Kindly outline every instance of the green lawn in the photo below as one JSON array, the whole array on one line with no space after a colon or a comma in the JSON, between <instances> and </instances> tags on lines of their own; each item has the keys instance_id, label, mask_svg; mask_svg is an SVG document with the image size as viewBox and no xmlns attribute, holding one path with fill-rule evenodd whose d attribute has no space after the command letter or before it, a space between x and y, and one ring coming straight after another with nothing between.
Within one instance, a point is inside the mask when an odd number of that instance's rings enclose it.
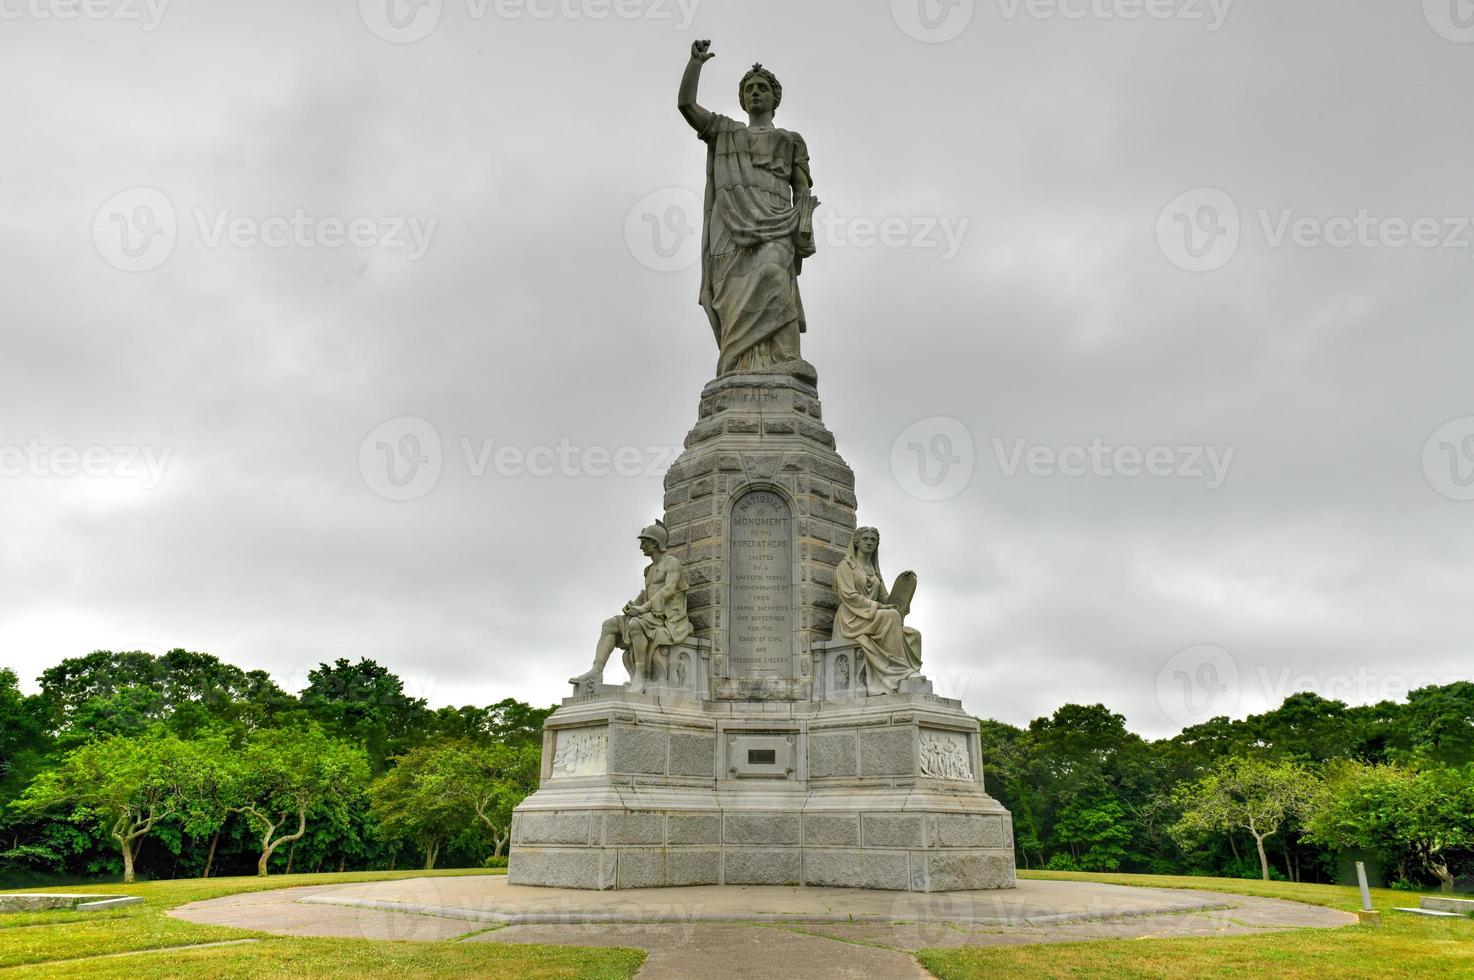
<instances>
[{"instance_id":1,"label":"green lawn","mask_svg":"<svg viewBox=\"0 0 1474 980\"><path fill-rule=\"evenodd\" d=\"M183 975L263 977L325 976L329 977L483 975L523 978L629 978L645 959L641 950L447 942L407 942L279 937L232 928L198 925L165 917L164 910L190 902L261 889L424 876L424 871L408 871L152 882L132 886L100 885L51 890L140 895L145 904L103 913L46 912L0 915L0 968L22 966L26 975L147 978ZM1231 937L1098 941L1046 945L922 950L917 959L942 980L999 976L1167 978L1230 977L1474 977L1474 921L1419 918L1389 911L1393 905L1416 905L1416 894L1374 889L1373 902L1385 914L1382 928L1314 929ZM1287 899L1352 911L1360 905L1356 888L1231 879L1025 872L1022 877L1206 890ZM188 950L166 948L243 939L258 940L248 944ZM478 872L453 870L429 874L464 875ZM485 927L468 921L468 934ZM141 953L106 959L107 953Z\"/></svg>"},{"instance_id":2,"label":"green lawn","mask_svg":"<svg viewBox=\"0 0 1474 980\"><path fill-rule=\"evenodd\" d=\"M443 875L503 873L458 869L436 872L412 871L179 880L124 885L98 885L28 890L137 895L145 899L144 904L98 913L56 911L0 915L0 969L25 965L27 976L170 977L185 973L238 977L335 976L421 976L474 973L523 978L629 978L646 956L639 950L478 943L464 944L280 937L234 928L200 925L169 918L163 911L190 902L271 888ZM259 940L248 944L204 949L167 951L172 947L242 939ZM95 957L152 950L138 955L99 959ZM466 932L481 931L485 926L467 921Z\"/></svg>"},{"instance_id":3,"label":"green lawn","mask_svg":"<svg viewBox=\"0 0 1474 980\"><path fill-rule=\"evenodd\" d=\"M1374 888L1373 905L1382 912L1384 925L1379 928L1352 926L1340 929L1301 929L1284 932L1228 937L1105 941L1029 946L922 950L917 956L923 966L943 980L966 980L1010 974L1057 978L1109 976L1113 978L1242 978L1251 976L1367 978L1426 977L1474 977L1474 920L1428 919L1391 911L1394 906L1417 906L1417 894ZM1114 884L1195 889L1291 900L1350 911L1360 908L1359 891L1352 887L1212 878L1042 872L1021 872L1023 878L1096 881Z\"/></svg>"}]
</instances>

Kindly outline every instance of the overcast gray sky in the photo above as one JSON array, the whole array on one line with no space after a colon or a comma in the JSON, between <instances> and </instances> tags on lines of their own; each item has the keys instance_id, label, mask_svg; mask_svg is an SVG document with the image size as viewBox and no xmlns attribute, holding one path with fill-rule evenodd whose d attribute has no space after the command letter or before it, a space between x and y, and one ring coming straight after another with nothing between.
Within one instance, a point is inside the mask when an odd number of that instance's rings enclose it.
<instances>
[{"instance_id":1,"label":"overcast gray sky","mask_svg":"<svg viewBox=\"0 0 1474 980\"><path fill-rule=\"evenodd\" d=\"M0 0L5 146L0 252L0 660L30 682L48 664L96 649L201 649L299 688L317 661L371 656L433 703L554 702L590 657L600 622L637 591L643 562L632 536L660 511L663 467L690 427L717 354L697 297L690 205L700 188L704 151L673 107L691 40L712 38L701 102L733 116L741 72L760 59L785 87L777 123L802 133L811 151L822 232L801 280L826 421L856 474L861 521L882 528L887 573L916 568L928 675L975 713L1021 724L1068 701L1106 703L1150 736L1220 713L1260 711L1298 686L1357 703L1474 670L1474 228L1468 95L1474 84L1474 8L1465 0L1389 3L1336 0L742 0L257 0Z\"/></svg>"}]
</instances>

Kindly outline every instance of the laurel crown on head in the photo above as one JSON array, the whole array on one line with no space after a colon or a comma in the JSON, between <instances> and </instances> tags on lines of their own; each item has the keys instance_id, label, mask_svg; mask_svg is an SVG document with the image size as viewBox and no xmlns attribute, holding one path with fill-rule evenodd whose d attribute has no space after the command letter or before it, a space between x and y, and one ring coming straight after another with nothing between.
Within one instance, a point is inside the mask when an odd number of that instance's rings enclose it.
<instances>
[{"instance_id":1,"label":"laurel crown on head","mask_svg":"<svg viewBox=\"0 0 1474 980\"><path fill-rule=\"evenodd\" d=\"M745 99L743 95L747 81L755 75L766 79L774 91L774 111L776 112L782 98L782 86L774 74L759 63L755 63L752 67L742 78L739 84L739 103L745 111L746 109Z\"/></svg>"}]
</instances>

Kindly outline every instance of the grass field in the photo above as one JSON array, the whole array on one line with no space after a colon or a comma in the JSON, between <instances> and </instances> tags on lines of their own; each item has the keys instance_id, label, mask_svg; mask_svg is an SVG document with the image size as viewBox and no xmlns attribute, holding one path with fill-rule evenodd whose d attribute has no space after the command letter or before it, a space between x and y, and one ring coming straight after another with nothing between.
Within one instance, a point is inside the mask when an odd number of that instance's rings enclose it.
<instances>
[{"instance_id":1,"label":"grass field","mask_svg":"<svg viewBox=\"0 0 1474 980\"><path fill-rule=\"evenodd\" d=\"M271 888L417 877L427 872L407 871L151 882L132 886L98 885L53 890L139 895L145 904L101 913L47 912L0 915L0 968L23 967L25 976L127 978L131 980L184 975L246 977L322 976L326 977L482 975L522 978L629 978L646 956L640 950L451 942L408 942L280 937L238 929L194 924L166 917L164 910L198 900ZM922 965L943 980L1019 975L1046 977L1198 978L1203 977L1474 977L1474 920L1424 919L1390 911L1394 905L1416 905L1415 894L1374 889L1373 902L1384 914L1381 928L1308 929L1231 937L1126 940L922 950L917 956ZM1292 900L1351 911L1360 906L1356 888L1231 879L1025 872L1021 877L1205 890ZM250 943L190 949L177 948L244 940ZM475 871L451 870L429 874L466 875ZM483 925L467 922L467 933L483 931Z\"/></svg>"},{"instance_id":2,"label":"grass field","mask_svg":"<svg viewBox=\"0 0 1474 980\"><path fill-rule=\"evenodd\" d=\"M487 943L422 943L280 937L239 929L192 924L163 915L166 909L200 900L272 888L418 877L428 874L465 875L476 871L454 870L304 875L148 882L130 886L102 885L29 890L138 895L145 904L97 913L57 911L0 915L0 969L25 966L25 976L49 977L130 978L174 977L181 975L248 977L322 976L326 977L482 975L524 978L591 978L615 980L631 977L645 959L644 951ZM169 948L242 940L257 940L246 944L187 950ZM467 933L483 931L485 926L467 921ZM119 955L153 950L145 955Z\"/></svg>"},{"instance_id":3,"label":"grass field","mask_svg":"<svg viewBox=\"0 0 1474 980\"><path fill-rule=\"evenodd\" d=\"M1206 938L1121 940L1029 946L923 950L918 957L923 966L943 980L956 980L1013 975L1056 978L1092 977L1155 978L1335 977L1339 978L1474 977L1474 920L1428 919L1391 911L1394 906L1417 906L1417 895L1375 888L1371 896L1385 923L1380 928L1355 926L1339 929L1307 929L1253 935ZM1093 881L1125 885L1195 889L1291 900L1350 911L1360 908L1359 890L1349 887L1233 879L1041 872L1022 872L1024 878Z\"/></svg>"}]
</instances>

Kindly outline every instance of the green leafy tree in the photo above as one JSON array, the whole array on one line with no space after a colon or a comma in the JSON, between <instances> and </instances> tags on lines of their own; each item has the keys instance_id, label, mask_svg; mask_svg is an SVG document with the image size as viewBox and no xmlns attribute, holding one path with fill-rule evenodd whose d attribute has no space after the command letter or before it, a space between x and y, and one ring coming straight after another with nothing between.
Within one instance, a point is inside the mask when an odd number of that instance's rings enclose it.
<instances>
[{"instance_id":1,"label":"green leafy tree","mask_svg":"<svg viewBox=\"0 0 1474 980\"><path fill-rule=\"evenodd\" d=\"M424 700L410 697L405 692L400 678L374 661L364 658L355 663L339 658L333 665L321 664L309 673L309 685L300 693L300 702L311 718L336 736L363 745L375 774L387 771L389 758L405 753L414 744L430 716Z\"/></svg>"},{"instance_id":2,"label":"green leafy tree","mask_svg":"<svg viewBox=\"0 0 1474 980\"><path fill-rule=\"evenodd\" d=\"M328 736L315 725L301 728L266 730L254 736L247 744L240 761L241 783L238 796L244 801L231 809L244 815L259 833L260 845L257 874L266 877L271 857L284 844L293 844L306 833L309 811L345 806L345 801L356 797L368 779L368 764L361 748Z\"/></svg>"},{"instance_id":3,"label":"green leafy tree","mask_svg":"<svg viewBox=\"0 0 1474 980\"><path fill-rule=\"evenodd\" d=\"M295 699L281 691L264 671L246 672L209 654L176 649L159 656L143 651L96 651L85 656L65 660L41 674L42 699L49 708L50 724L72 745L100 733L134 734L160 722L179 734L188 738L206 729L229 727L249 731L272 723L295 708Z\"/></svg>"},{"instance_id":4,"label":"green leafy tree","mask_svg":"<svg viewBox=\"0 0 1474 980\"><path fill-rule=\"evenodd\" d=\"M1097 871L1113 871L1119 869L1128 856L1127 847L1132 839L1132 831L1126 822L1126 811L1120 802L1107 796L1101 796L1089 801L1072 801L1064 807L1055 827L1056 840L1070 848L1074 863L1080 870Z\"/></svg>"},{"instance_id":5,"label":"green leafy tree","mask_svg":"<svg viewBox=\"0 0 1474 980\"><path fill-rule=\"evenodd\" d=\"M46 710L40 698L22 694L16 672L8 668L0 668L0 808L20 795L43 763L44 757L50 746L45 724Z\"/></svg>"},{"instance_id":6,"label":"green leafy tree","mask_svg":"<svg viewBox=\"0 0 1474 980\"><path fill-rule=\"evenodd\" d=\"M456 783L459 777L454 771L462 756L454 743L419 747L398 758L392 768L374 782L369 791L370 813L379 834L386 841L413 840L423 849L425 870L434 868L441 847L445 840L465 829L475 818L474 812ZM449 781L438 777L443 773L449 774Z\"/></svg>"},{"instance_id":7,"label":"green leafy tree","mask_svg":"<svg viewBox=\"0 0 1474 980\"><path fill-rule=\"evenodd\" d=\"M222 735L191 740L187 743L190 753L190 766L188 777L183 783L178 817L182 832L196 839L209 838L210 842L200 877L209 878L212 872L221 833L228 818L242 802L245 780L235 750Z\"/></svg>"},{"instance_id":8,"label":"green leafy tree","mask_svg":"<svg viewBox=\"0 0 1474 980\"><path fill-rule=\"evenodd\" d=\"M41 772L21 800L20 806L31 813L70 805L69 820L98 826L116 844L122 857L124 883L135 881L135 852L142 840L183 806L194 760L189 747L174 736L156 732L140 736L111 736L79 746L68 753L56 768Z\"/></svg>"},{"instance_id":9,"label":"green leafy tree","mask_svg":"<svg viewBox=\"0 0 1474 980\"><path fill-rule=\"evenodd\" d=\"M1423 761L1438 765L1458 767L1474 763L1474 683L1462 681L1440 686L1431 686L1412 691L1408 696L1408 703L1401 712L1400 736L1397 747L1402 760L1415 763Z\"/></svg>"},{"instance_id":10,"label":"green leafy tree","mask_svg":"<svg viewBox=\"0 0 1474 980\"><path fill-rule=\"evenodd\" d=\"M1391 765L1348 763L1334 770L1314 800L1307 824L1308 836L1323 845L1342 848L1367 848L1398 860L1407 854L1438 880L1444 893L1452 891L1454 880L1451 858L1474 847L1474 766L1461 770L1448 767L1433 767L1417 770Z\"/></svg>"},{"instance_id":11,"label":"green leafy tree","mask_svg":"<svg viewBox=\"0 0 1474 980\"><path fill-rule=\"evenodd\" d=\"M1264 842L1307 808L1317 785L1313 774L1296 762L1274 761L1258 756L1224 758L1197 781L1180 787L1175 797L1183 812L1172 833L1186 846L1207 834L1246 831L1253 837L1257 848L1262 880L1269 881L1270 875Z\"/></svg>"},{"instance_id":12,"label":"green leafy tree","mask_svg":"<svg viewBox=\"0 0 1474 980\"><path fill-rule=\"evenodd\" d=\"M458 793L466 801L492 838L494 856L502 856L510 837L512 810L538 787L541 768L541 754L539 746L525 742L518 744L482 746L462 744L434 776L434 783L445 791Z\"/></svg>"}]
</instances>

